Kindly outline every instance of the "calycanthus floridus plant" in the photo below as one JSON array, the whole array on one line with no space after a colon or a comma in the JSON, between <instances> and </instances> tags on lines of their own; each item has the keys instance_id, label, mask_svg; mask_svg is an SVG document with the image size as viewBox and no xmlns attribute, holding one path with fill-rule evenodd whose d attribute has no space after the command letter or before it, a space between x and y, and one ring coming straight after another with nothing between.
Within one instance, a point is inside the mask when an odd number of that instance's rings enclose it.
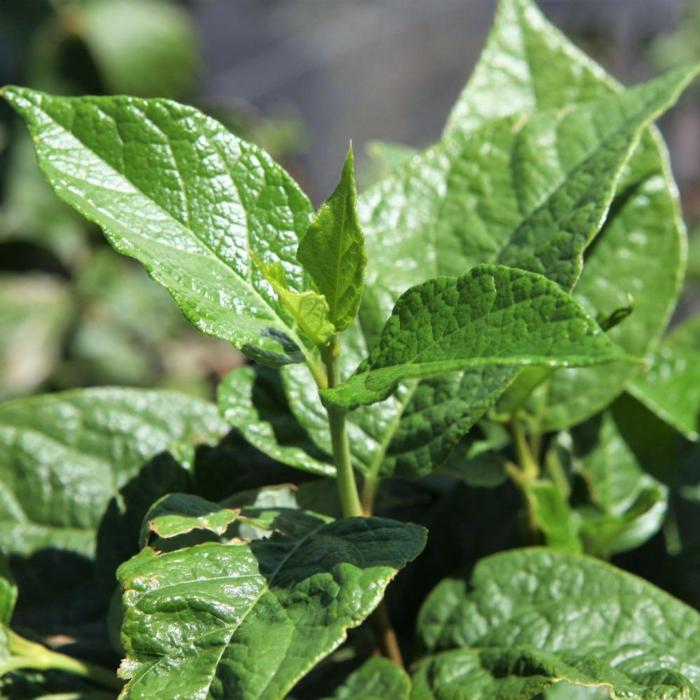
<instances>
[{"instance_id":1,"label":"calycanthus floridus plant","mask_svg":"<svg viewBox=\"0 0 700 700\"><path fill-rule=\"evenodd\" d=\"M125 97L58 97L8 86L2 96L27 123L41 168L59 197L101 227L114 249L141 262L201 331L230 341L251 360L221 382L217 407L202 400L160 390L86 389L13 401L0 406L0 544L5 554L0 573L0 686L7 697L272 700L285 697L354 699L700 698L700 616L692 607L605 560L648 542L665 524L678 443L686 449L696 439L700 404L700 326L691 320L662 339L683 280L684 234L665 149L651 122L671 106L698 71L684 67L625 91L549 25L529 0L502 0L487 46L438 143L420 152L388 144L375 147L387 170L383 178L358 196L350 150L335 190L317 211L284 168L195 109L166 100ZM118 672L39 643L80 617L108 623L123 659ZM672 435L652 472L635 438L650 437L639 415ZM408 565L385 604L389 582Z\"/></svg>"}]
</instances>

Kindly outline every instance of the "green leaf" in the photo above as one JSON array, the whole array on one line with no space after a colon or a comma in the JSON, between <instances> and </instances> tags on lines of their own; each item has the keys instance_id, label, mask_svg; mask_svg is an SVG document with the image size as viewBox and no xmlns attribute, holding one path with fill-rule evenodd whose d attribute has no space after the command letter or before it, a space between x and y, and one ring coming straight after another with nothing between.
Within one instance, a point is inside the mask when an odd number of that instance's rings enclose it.
<instances>
[{"instance_id":1,"label":"green leaf","mask_svg":"<svg viewBox=\"0 0 700 700\"><path fill-rule=\"evenodd\" d=\"M294 324L269 283L253 263L252 257L283 265L290 290L304 292L307 286L304 274L295 257L298 240L308 225L312 205L287 173L258 148L233 136L214 120L189 107L165 100L124 97L57 98L23 88L7 87L3 96L25 120L34 140L40 166L60 198L103 228L111 244L120 252L142 261L153 278L168 289L186 316L203 332L224 338L259 359L275 364L299 360L298 351L309 352L297 335Z\"/></svg>"},{"instance_id":2,"label":"green leaf","mask_svg":"<svg viewBox=\"0 0 700 700\"><path fill-rule=\"evenodd\" d=\"M635 310L631 317L611 332L611 338L631 354L642 355L651 350L667 324L682 284L684 227L680 217L677 189L670 172L665 146L655 128L646 132L620 179L606 225L586 258L586 265L575 289L577 298L592 311L607 313L625 305L630 292L635 298ZM526 111L547 110L590 101L620 91L621 87L600 67L551 25L530 0L501 0L494 26L478 65L450 117L446 133L452 135L477 128L492 119ZM585 419L609 404L638 370L630 366L614 365L592 369L559 370L549 383L546 396L547 408L544 430L563 429Z\"/></svg>"},{"instance_id":3,"label":"green leaf","mask_svg":"<svg viewBox=\"0 0 700 700\"><path fill-rule=\"evenodd\" d=\"M17 598L17 588L12 577L9 564L5 555L0 551L0 626L9 624L10 622Z\"/></svg>"},{"instance_id":4,"label":"green leaf","mask_svg":"<svg viewBox=\"0 0 700 700\"><path fill-rule=\"evenodd\" d=\"M248 442L272 458L290 466L323 476L335 476L335 468L329 455L322 452L310 441L308 435L291 413L278 376L268 368L243 366L229 373L218 386L218 402L221 416L240 432Z\"/></svg>"},{"instance_id":5,"label":"green leaf","mask_svg":"<svg viewBox=\"0 0 700 700\"><path fill-rule=\"evenodd\" d=\"M195 444L218 441L228 429L217 415L216 407L207 402L171 392L128 389L87 389L18 400L0 405L0 547L10 554L26 555L47 548L72 551L91 558L94 554L96 530L103 518L109 502L129 480L136 476L147 461L170 449L186 464L191 461Z\"/></svg>"},{"instance_id":6,"label":"green leaf","mask_svg":"<svg viewBox=\"0 0 700 700\"><path fill-rule=\"evenodd\" d=\"M629 392L663 420L681 432L690 440L698 440L700 436L700 317L695 317L672 331L662 342L657 351L652 354L648 371L634 378L628 386Z\"/></svg>"},{"instance_id":7,"label":"green leaf","mask_svg":"<svg viewBox=\"0 0 700 700\"><path fill-rule=\"evenodd\" d=\"M188 534L195 530L205 530L222 536L238 516L238 510L223 507L193 494L166 494L153 504L146 515L141 529L140 546L144 548L152 535L162 539L169 539Z\"/></svg>"},{"instance_id":8,"label":"green leaf","mask_svg":"<svg viewBox=\"0 0 700 700\"><path fill-rule=\"evenodd\" d=\"M568 288L574 285L582 269L582 253L603 224L620 174L644 127L666 110L695 75L695 69L680 68L650 82L588 103L528 114L515 114L486 122L476 130L456 132L410 161L361 197L360 208L369 251L368 287L379 287L394 298L417 281L441 274L461 274L477 263L496 262L540 272ZM392 250L391 266L382 263L386 249Z\"/></svg>"},{"instance_id":9,"label":"green leaf","mask_svg":"<svg viewBox=\"0 0 700 700\"><path fill-rule=\"evenodd\" d=\"M613 409L593 418L576 428L572 433L573 468L583 479L587 487L590 504L579 506L578 511L582 517L581 534L587 552L605 557L637 547L651 537L661 528L667 509L667 488L647 473L646 466L638 454L639 446L629 441L626 426L619 424L621 405L616 404ZM635 421L635 431L648 428Z\"/></svg>"},{"instance_id":10,"label":"green leaf","mask_svg":"<svg viewBox=\"0 0 700 700\"><path fill-rule=\"evenodd\" d=\"M544 535L548 546L575 552L582 552L582 546L579 534L580 523L574 512L556 484L550 481L538 480L524 483L523 487L528 504L537 525Z\"/></svg>"},{"instance_id":11,"label":"green leaf","mask_svg":"<svg viewBox=\"0 0 700 700\"><path fill-rule=\"evenodd\" d=\"M341 357L346 377L373 346L398 295L417 282L439 274L461 274L476 263L495 259L517 230L524 257L512 262L517 266L538 260L536 250L546 253L546 259L561 260L562 279L579 269L580 257L606 210L621 162L596 180L601 201L594 206L586 196L578 200L580 215L574 215L569 195L577 190L565 188L570 177L588 193L584 175L596 172L596 158L609 163L610 153L601 145L592 125L600 126L600 138L614 143L610 123L625 124L624 112L614 107L640 99L653 112L663 101L659 87L674 92L673 76L635 89L620 103L606 101L529 117L508 117L483 125L477 133L455 135L411 160L359 198L358 205L369 255L366 289L360 314L361 328L350 328L344 337L345 357ZM514 368L489 368L401 386L396 395L380 405L355 411L348 420L357 437L352 440L356 468L367 473L425 474L441 463L464 435L514 379ZM306 398L309 375L303 368L291 367L284 373L293 412L322 449L329 449L327 430ZM627 133L631 148L646 118L634 110L619 135ZM608 311L609 299L594 306L585 304L591 312ZM560 143L559 156L539 146L543 143ZM629 284L619 304L610 304L610 311L627 303ZM596 157L587 160L582 138ZM528 240L528 232L541 232L542 239ZM498 191L499 197L484 197L482 192ZM391 265L387 265L386 249L392 249ZM552 211L553 220L544 220L545 211ZM610 122L601 123L603 114L610 115ZM600 182L609 182L609 192ZM510 170L517 161L517 173ZM679 72L675 79L686 80Z\"/></svg>"},{"instance_id":12,"label":"green leaf","mask_svg":"<svg viewBox=\"0 0 700 700\"><path fill-rule=\"evenodd\" d=\"M622 355L611 343L592 318L554 283L539 275L495 265L481 265L459 278L437 278L409 290L399 299L378 343L358 372L345 383L322 393L327 399L347 407L370 403L386 398L398 382L407 379L432 376L469 367L533 365L556 366L584 365L623 359Z\"/></svg>"},{"instance_id":13,"label":"green leaf","mask_svg":"<svg viewBox=\"0 0 700 700\"><path fill-rule=\"evenodd\" d=\"M34 274L30 275L0 275L0 327L2 331L0 338L0 399L13 398L34 389L48 378L59 359L62 346L74 311L72 300L66 285L47 276Z\"/></svg>"},{"instance_id":14,"label":"green leaf","mask_svg":"<svg viewBox=\"0 0 700 700\"><path fill-rule=\"evenodd\" d=\"M410 679L404 670L388 659L380 657L374 657L365 662L360 668L351 674L343 685L337 689L332 697L326 700L409 700L411 686Z\"/></svg>"},{"instance_id":15,"label":"green leaf","mask_svg":"<svg viewBox=\"0 0 700 700\"><path fill-rule=\"evenodd\" d=\"M428 597L419 617L420 634L429 650L451 650L422 662L414 687L414 700L425 698L532 698L548 686L564 680L577 685L606 687L614 698L642 698L646 700L700 697L700 614L641 579L594 559L559 551L534 548L497 554L479 562L470 580L446 579Z\"/></svg>"},{"instance_id":16,"label":"green leaf","mask_svg":"<svg viewBox=\"0 0 700 700\"><path fill-rule=\"evenodd\" d=\"M338 330L344 330L353 322L357 314L362 295L364 274L367 260L363 233L359 223L356 208L356 191L353 153L350 147L346 157L340 182L331 196L323 203L299 244L297 257L312 278L317 288L325 297L330 308L330 319Z\"/></svg>"},{"instance_id":17,"label":"green leaf","mask_svg":"<svg viewBox=\"0 0 700 700\"><path fill-rule=\"evenodd\" d=\"M141 96L180 97L194 88L198 65L197 38L189 16L183 9L163 0L110 0L110 2L92 2L79 9L72 8L74 25L93 57L108 92Z\"/></svg>"},{"instance_id":18,"label":"green leaf","mask_svg":"<svg viewBox=\"0 0 700 700\"><path fill-rule=\"evenodd\" d=\"M318 525L297 537L280 537L248 543L206 544L159 555L149 548L120 567L118 577L124 591L124 622L121 635L127 654L120 673L130 679L122 695L126 699L165 697L194 698L236 697L245 700L270 700L284 697L298 679L344 640L348 629L357 626L377 605L389 580L424 548L426 532L418 526L375 518L353 518Z\"/></svg>"},{"instance_id":19,"label":"green leaf","mask_svg":"<svg viewBox=\"0 0 700 700\"><path fill-rule=\"evenodd\" d=\"M317 346L322 347L327 345L336 332L336 328L329 320L330 311L328 303L324 296L312 290L297 292L289 289L283 267L279 262L267 264L263 263L257 263L265 277L273 287L281 304L292 316L303 333Z\"/></svg>"}]
</instances>

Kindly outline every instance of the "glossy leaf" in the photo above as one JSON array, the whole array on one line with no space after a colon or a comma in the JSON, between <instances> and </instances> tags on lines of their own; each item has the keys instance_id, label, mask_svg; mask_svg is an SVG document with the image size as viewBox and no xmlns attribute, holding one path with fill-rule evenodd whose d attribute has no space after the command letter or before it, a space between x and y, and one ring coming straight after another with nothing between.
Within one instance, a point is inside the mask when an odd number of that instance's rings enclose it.
<instances>
[{"instance_id":1,"label":"glossy leaf","mask_svg":"<svg viewBox=\"0 0 700 700\"><path fill-rule=\"evenodd\" d=\"M285 464L313 473L325 476L335 476L335 468L329 455L322 452L310 441L305 431L291 413L278 376L266 368L241 367L228 374L218 387L218 403L222 417L238 430L255 447L271 457Z\"/></svg>"},{"instance_id":2,"label":"glossy leaf","mask_svg":"<svg viewBox=\"0 0 700 700\"><path fill-rule=\"evenodd\" d=\"M128 654L120 672L130 679L123 693L123 698L211 698L224 696L268 700L284 697L297 680L345 639L347 629L357 626L377 605L387 584L402 567L423 549L426 531L417 526L379 519L346 519L318 525L300 536L229 544L210 543L159 555L149 548L119 568L118 576L124 592L124 621L121 638Z\"/></svg>"},{"instance_id":3,"label":"glossy leaf","mask_svg":"<svg viewBox=\"0 0 700 700\"><path fill-rule=\"evenodd\" d=\"M524 256L522 262L510 250L511 262L518 267L538 258L526 232L538 230L555 261L561 257L562 280L579 268L581 251L597 230L595 220L608 210L603 202L593 206L587 198L579 200L581 216L567 219L573 209L560 203L566 199L566 183L570 174L594 173L595 158L587 160L578 146L568 151L565 125L586 125L581 136L602 161L609 162L609 153L599 145L590 124L601 124L602 133L611 138L609 124L602 124L594 116L616 111L610 101L604 110L598 105L522 118L515 116L483 125L477 133L455 135L410 161L359 198L359 207L368 249L367 289L361 311L362 340L346 337L352 347L344 362L347 373L360 358L355 348L373 346L396 296L418 280L439 274L460 274L477 262L495 259L516 231ZM399 394L378 407L356 411L351 420L359 435L357 460L359 469L389 473L397 470L406 474L427 473L443 461L461 438L514 379L514 369L500 369L422 381L402 388ZM291 394L303 396L304 370L295 368L285 373L297 387L290 389ZM511 168L514 161L531 170L531 177L523 177L519 164L517 181L523 180L519 191L513 190ZM561 163L540 147L541 143L557 143L561 137ZM615 183L614 166L604 173L611 191L597 190L608 203ZM313 417L308 426L319 446L327 439ZM656 92L662 82L637 88L637 96L654 93L662 103L662 96ZM639 113L636 130L629 124L630 149L645 120ZM542 216L547 209L538 199L537 193L548 202L555 218L546 222ZM291 405L302 423L309 414L308 405L297 411L293 400ZM480 192L499 191L499 198L484 199ZM384 264L386 248L392 249L391 266ZM607 309L608 299L592 310ZM665 88L675 91L671 77ZM576 168L577 157L586 165Z\"/></svg>"},{"instance_id":4,"label":"glossy leaf","mask_svg":"<svg viewBox=\"0 0 700 700\"><path fill-rule=\"evenodd\" d=\"M326 299L330 308L330 320L338 330L344 330L353 322L357 314L362 295L364 274L367 260L363 233L359 223L356 208L356 190L353 153L351 148L346 157L340 182L331 196L321 206L299 244L297 257L312 278L317 288Z\"/></svg>"},{"instance_id":5,"label":"glossy leaf","mask_svg":"<svg viewBox=\"0 0 700 700\"><path fill-rule=\"evenodd\" d=\"M290 290L302 292L306 287L304 273L294 257L299 237L308 225L311 204L287 173L258 148L233 136L214 120L189 107L164 100L123 97L57 98L23 88L5 88L3 95L25 120L33 137L40 166L59 197L102 227L110 242L120 252L140 260L152 276L169 290L187 317L203 332L225 338L259 359L275 364L296 360L305 347L273 290L251 258L283 265Z\"/></svg>"},{"instance_id":6,"label":"glossy leaf","mask_svg":"<svg viewBox=\"0 0 700 700\"><path fill-rule=\"evenodd\" d=\"M590 309L606 314L627 304L629 293L634 296L635 310L631 317L611 332L611 338L631 354L642 355L652 349L666 325L682 284L684 228L679 213L677 190L670 173L666 149L658 133L653 129L646 132L620 179L605 227L587 256L586 265L574 293ZM474 73L448 120L447 135L456 134L477 128L492 119L535 110L547 110L589 101L621 91L619 84L547 21L531 0L502 0L489 39ZM638 370L630 366L613 365L594 369L559 370L548 383L545 399L547 406L544 430L560 429L578 423L609 404Z\"/></svg>"},{"instance_id":7,"label":"glossy leaf","mask_svg":"<svg viewBox=\"0 0 700 700\"><path fill-rule=\"evenodd\" d=\"M186 464L190 461L195 444L216 441L228 430L211 403L172 392L129 389L87 389L18 400L0 405L0 545L9 553L25 555L47 548L72 551L89 557L94 555L96 530L104 516L109 502L126 482L135 476L148 461L167 450L171 450Z\"/></svg>"},{"instance_id":8,"label":"glossy leaf","mask_svg":"<svg viewBox=\"0 0 700 700\"><path fill-rule=\"evenodd\" d=\"M357 373L342 385L322 392L326 398L338 404L351 407L383 400L399 381L436 375L469 367L533 365L558 366L585 365L624 359L593 320L554 283L539 275L500 266L481 265L459 278L437 278L408 290L398 301L373 351Z\"/></svg>"},{"instance_id":9,"label":"glossy leaf","mask_svg":"<svg viewBox=\"0 0 700 700\"><path fill-rule=\"evenodd\" d=\"M368 286L395 297L417 281L416 276L426 278L442 274L462 274L470 267L481 262L501 262L542 273L566 287L572 287L581 271L583 250L603 224L618 178L643 128L670 106L694 75L694 69L678 69L655 80L593 102L529 114L519 114L489 121L476 130L457 132L409 162L360 198L369 254ZM393 265L384 269L381 252L391 248ZM405 201L406 212L397 204Z\"/></svg>"},{"instance_id":10,"label":"glossy leaf","mask_svg":"<svg viewBox=\"0 0 700 700\"><path fill-rule=\"evenodd\" d=\"M455 579L443 581L429 597L421 611L419 625L422 638L430 650L452 650L423 661L415 685L413 698L533 698L548 686L564 680L576 685L604 686L614 698L700 698L700 614L641 579L593 559L557 551L536 548L501 553L479 562L469 582Z\"/></svg>"},{"instance_id":11,"label":"glossy leaf","mask_svg":"<svg viewBox=\"0 0 700 700\"><path fill-rule=\"evenodd\" d=\"M388 659L381 657L374 657L365 662L359 669L352 673L343 685L337 689L333 696L326 700L409 700L411 686L410 679L404 670Z\"/></svg>"},{"instance_id":12,"label":"glossy leaf","mask_svg":"<svg viewBox=\"0 0 700 700\"><path fill-rule=\"evenodd\" d=\"M700 318L696 317L673 330L651 357L648 371L642 375L635 377L628 386L630 393L661 418L682 433L689 439L697 441L700 436Z\"/></svg>"}]
</instances>

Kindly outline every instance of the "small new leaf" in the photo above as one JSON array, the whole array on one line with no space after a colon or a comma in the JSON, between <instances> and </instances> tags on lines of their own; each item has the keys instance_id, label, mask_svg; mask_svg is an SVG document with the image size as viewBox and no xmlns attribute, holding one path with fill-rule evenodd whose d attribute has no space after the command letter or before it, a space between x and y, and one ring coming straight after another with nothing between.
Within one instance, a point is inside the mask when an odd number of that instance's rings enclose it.
<instances>
[{"instance_id":1,"label":"small new leaf","mask_svg":"<svg viewBox=\"0 0 700 700\"><path fill-rule=\"evenodd\" d=\"M326 297L330 310L330 319L338 330L346 329L356 317L362 295L366 258L363 233L359 224L356 208L356 191L353 153L351 147L347 154L340 181L334 192L321 206L298 247L297 258L309 273L320 292Z\"/></svg>"},{"instance_id":2,"label":"small new leaf","mask_svg":"<svg viewBox=\"0 0 700 700\"><path fill-rule=\"evenodd\" d=\"M284 269L279 262L262 263L255 261L265 277L273 287L281 304L292 316L304 334L316 345L320 347L327 345L336 332L336 328L329 320L329 307L326 299L323 295L311 290L300 292L292 290L288 286Z\"/></svg>"},{"instance_id":3,"label":"small new leaf","mask_svg":"<svg viewBox=\"0 0 700 700\"><path fill-rule=\"evenodd\" d=\"M584 366L628 359L607 337L578 303L553 282L540 275L497 265L479 265L460 278L439 277L410 289L399 299L373 351L356 374L343 384L323 392L325 397L332 402L348 408L380 401L389 395L398 382L408 379L435 376L457 370L490 366Z\"/></svg>"}]
</instances>

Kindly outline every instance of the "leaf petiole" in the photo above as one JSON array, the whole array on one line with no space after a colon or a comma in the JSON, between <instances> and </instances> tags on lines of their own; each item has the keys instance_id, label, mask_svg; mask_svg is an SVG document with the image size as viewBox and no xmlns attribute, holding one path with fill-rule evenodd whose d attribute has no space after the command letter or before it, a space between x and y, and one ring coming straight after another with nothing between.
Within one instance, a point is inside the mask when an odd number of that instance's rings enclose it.
<instances>
[{"instance_id":1,"label":"leaf petiole","mask_svg":"<svg viewBox=\"0 0 700 700\"><path fill-rule=\"evenodd\" d=\"M116 690L121 690L123 684L111 670L52 650L42 645L29 640L8 629L6 633L8 641L9 658L0 665L0 676L18 669L57 670L66 672L86 679L104 687Z\"/></svg>"},{"instance_id":2,"label":"leaf petiole","mask_svg":"<svg viewBox=\"0 0 700 700\"><path fill-rule=\"evenodd\" d=\"M324 402L327 413L334 460L337 472L337 483L342 512L345 517L360 517L364 515L358 494L358 490L354 474L346 426L346 409ZM327 347L321 349L322 358L326 368L329 388L332 388L341 382L338 360L340 346L336 336Z\"/></svg>"}]
</instances>

